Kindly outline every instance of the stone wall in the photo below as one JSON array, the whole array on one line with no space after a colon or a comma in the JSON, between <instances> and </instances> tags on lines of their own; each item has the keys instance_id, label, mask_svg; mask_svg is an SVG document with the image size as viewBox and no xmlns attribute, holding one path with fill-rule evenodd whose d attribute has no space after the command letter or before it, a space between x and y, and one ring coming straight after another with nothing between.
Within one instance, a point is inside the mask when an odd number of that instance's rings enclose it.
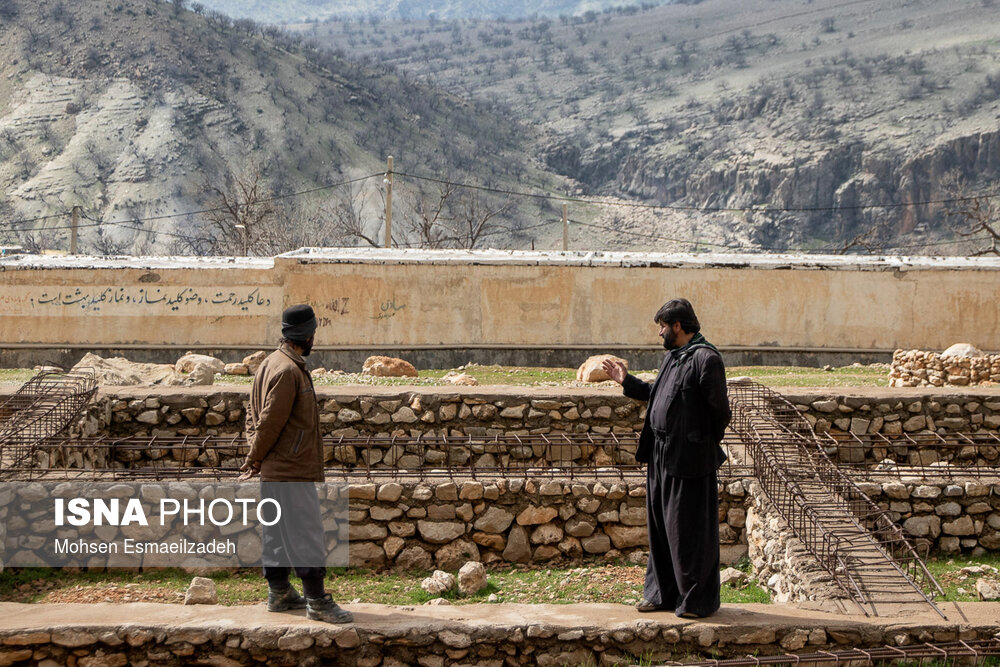
<instances>
[{"instance_id":1,"label":"stone wall","mask_svg":"<svg viewBox=\"0 0 1000 667\"><path fill-rule=\"evenodd\" d=\"M356 388L318 388L323 433L335 436L476 436L584 433L601 436L633 433L641 427L646 405L623 397L618 390L605 388L547 391L532 388L499 390L430 388L426 389ZM926 393L909 389L881 388L858 394L839 394L829 389L795 390L786 395L819 434L883 435L888 438L931 431L943 434L960 432L997 434L1000 429L1000 390L984 388L978 391ZM243 430L248 387L194 387L190 388L111 388L103 390L74 429L75 434L126 436L135 435L194 436L238 434ZM527 465L535 461L606 465L634 463L634 447L560 447L545 451L511 450L504 460L497 451L455 449L452 464L472 463ZM332 448L326 453L329 465L392 467L440 466L448 460L441 447L383 447L368 449L357 447ZM928 464L962 453L903 446L884 448L826 443L826 451L836 462L879 464L888 458L899 463ZM1000 448L981 447L973 453L976 463L1000 467ZM186 459L190 465L216 465L213 455L200 451ZM124 453L138 458L128 465L145 465L158 453ZM221 462L235 463L235 456Z\"/></svg>"},{"instance_id":2,"label":"stone wall","mask_svg":"<svg viewBox=\"0 0 1000 667\"><path fill-rule=\"evenodd\" d=\"M992 383L1000 383L1000 355L986 355L975 357L965 357L945 356L932 352L917 350L896 350L893 355L890 373L890 386L897 387L940 386L965 386Z\"/></svg>"},{"instance_id":3,"label":"stone wall","mask_svg":"<svg viewBox=\"0 0 1000 667\"><path fill-rule=\"evenodd\" d=\"M877 482L858 482L860 489L884 509L895 523L902 525L904 531L920 547L947 554L967 553L980 554L1000 550L1000 484L984 480L956 480L932 482L905 479Z\"/></svg>"},{"instance_id":4,"label":"stone wall","mask_svg":"<svg viewBox=\"0 0 1000 667\"><path fill-rule=\"evenodd\" d=\"M757 482L751 479L744 481L750 490L746 521L746 537L748 541L748 555L753 567L753 577L773 594L773 601L780 603L838 599L844 599L848 597L795 534L773 505L762 492Z\"/></svg>"},{"instance_id":5,"label":"stone wall","mask_svg":"<svg viewBox=\"0 0 1000 667\"><path fill-rule=\"evenodd\" d=\"M599 438L617 434L632 434L641 427L646 405L627 399L618 392L579 392L575 394L458 392L449 390L368 392L319 389L322 433L333 437L396 436L465 436L591 434ZM79 435L144 436L175 437L238 434L243 430L248 387L175 389L104 389L72 431ZM331 446L326 450L328 465L416 468L473 464L481 468L567 463L601 465L634 464L634 446L557 445L502 449L486 446L384 445L373 447ZM183 453L186 466L233 465L240 459L234 451L227 457L202 450ZM144 451L120 451L117 462L135 467L152 464L169 453L157 448ZM95 464L93 455L75 451L71 467ZM64 465L60 459L49 465Z\"/></svg>"},{"instance_id":6,"label":"stone wall","mask_svg":"<svg viewBox=\"0 0 1000 667\"><path fill-rule=\"evenodd\" d=\"M455 571L468 560L479 560L488 565L500 562L524 563L563 560L577 561L586 556L613 559L625 556L636 562L644 562L647 546L645 483L641 478L580 481L561 479L527 478L486 481L394 482L350 486L351 564L378 569L389 567L420 570L441 569ZM720 536L724 560L731 564L745 554L745 492L741 480L720 485Z\"/></svg>"},{"instance_id":7,"label":"stone wall","mask_svg":"<svg viewBox=\"0 0 1000 667\"><path fill-rule=\"evenodd\" d=\"M446 666L505 667L528 665L541 667L592 666L611 667L667 661L782 654L791 651L832 651L933 642L973 641L992 638L997 627L978 618L973 623L928 625L926 619L893 618L881 623L860 623L837 615L799 613L768 623L745 610L721 623L684 622L664 613L637 620L616 605L579 605L563 617L542 604L518 613L507 605L497 606L485 621L482 606L454 610L398 608L389 613L377 605L352 605L358 622L346 627L292 621L281 622L265 612L249 613L229 607L179 608L167 617L152 605L121 605L123 611L111 610L106 620L88 622L47 620L41 623L20 623L12 630L0 630L0 666L26 662L43 665L73 664L86 667L210 665L228 667L250 664L358 667ZM120 617L132 614L126 623Z\"/></svg>"}]
</instances>

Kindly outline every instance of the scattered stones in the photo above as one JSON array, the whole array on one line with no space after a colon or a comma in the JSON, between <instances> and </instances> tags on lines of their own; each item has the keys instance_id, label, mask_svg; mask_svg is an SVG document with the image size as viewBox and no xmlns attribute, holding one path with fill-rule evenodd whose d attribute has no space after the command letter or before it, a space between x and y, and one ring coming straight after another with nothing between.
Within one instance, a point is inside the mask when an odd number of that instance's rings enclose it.
<instances>
[{"instance_id":1,"label":"scattered stones","mask_svg":"<svg viewBox=\"0 0 1000 667\"><path fill-rule=\"evenodd\" d=\"M727 567L721 572L720 577L721 585L729 585L733 587L739 587L747 582L747 577L746 573L731 567Z\"/></svg>"},{"instance_id":2,"label":"scattered stones","mask_svg":"<svg viewBox=\"0 0 1000 667\"><path fill-rule=\"evenodd\" d=\"M215 583L211 579L204 577L194 577L191 582L185 594L184 601L184 605L204 604L215 605L218 601Z\"/></svg>"},{"instance_id":3,"label":"scattered stones","mask_svg":"<svg viewBox=\"0 0 1000 667\"><path fill-rule=\"evenodd\" d=\"M421 583L421 588L430 594L435 596L439 596L455 588L456 582L454 575L441 570L435 570L430 577L424 579Z\"/></svg>"},{"instance_id":4,"label":"scattered stones","mask_svg":"<svg viewBox=\"0 0 1000 667\"><path fill-rule=\"evenodd\" d=\"M459 591L464 595L472 595L478 592L487 586L487 574L484 566L478 562L466 562L459 571L458 576L458 581Z\"/></svg>"},{"instance_id":5,"label":"scattered stones","mask_svg":"<svg viewBox=\"0 0 1000 667\"><path fill-rule=\"evenodd\" d=\"M472 376L465 373L459 373L452 371L443 376L442 379L453 385L464 386L476 386L480 384L477 379Z\"/></svg>"},{"instance_id":6,"label":"scattered stones","mask_svg":"<svg viewBox=\"0 0 1000 667\"><path fill-rule=\"evenodd\" d=\"M987 601L991 601L1000 599L1000 580L982 578L976 581L975 589L980 600Z\"/></svg>"}]
</instances>

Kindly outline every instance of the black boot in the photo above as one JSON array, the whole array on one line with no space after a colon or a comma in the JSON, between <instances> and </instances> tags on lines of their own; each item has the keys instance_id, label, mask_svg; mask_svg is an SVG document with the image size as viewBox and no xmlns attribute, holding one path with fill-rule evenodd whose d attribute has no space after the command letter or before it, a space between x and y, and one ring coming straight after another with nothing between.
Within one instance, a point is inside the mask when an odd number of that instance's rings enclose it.
<instances>
[{"instance_id":1,"label":"black boot","mask_svg":"<svg viewBox=\"0 0 1000 667\"><path fill-rule=\"evenodd\" d=\"M343 609L332 600L332 595L328 593L320 598L306 598L307 618L330 623L340 624L353 622L353 615L349 612Z\"/></svg>"},{"instance_id":2,"label":"black boot","mask_svg":"<svg viewBox=\"0 0 1000 667\"><path fill-rule=\"evenodd\" d=\"M293 586L289 585L286 589L273 589L269 588L267 603L267 610L271 612L280 612L289 610L306 608L307 604L307 600L297 592Z\"/></svg>"}]
</instances>

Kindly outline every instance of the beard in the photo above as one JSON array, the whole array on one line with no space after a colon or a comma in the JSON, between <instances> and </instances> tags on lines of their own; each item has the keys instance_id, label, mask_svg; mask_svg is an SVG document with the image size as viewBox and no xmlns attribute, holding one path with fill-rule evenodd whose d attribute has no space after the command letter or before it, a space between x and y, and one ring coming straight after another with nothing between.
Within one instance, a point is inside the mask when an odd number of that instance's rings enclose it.
<instances>
[{"instance_id":1,"label":"beard","mask_svg":"<svg viewBox=\"0 0 1000 667\"><path fill-rule=\"evenodd\" d=\"M676 348L677 334L672 330L667 330L663 336L663 347L667 350L672 350Z\"/></svg>"},{"instance_id":2,"label":"beard","mask_svg":"<svg viewBox=\"0 0 1000 667\"><path fill-rule=\"evenodd\" d=\"M311 339L300 344L302 351L302 356L305 357L309 356L312 350L314 341Z\"/></svg>"}]
</instances>

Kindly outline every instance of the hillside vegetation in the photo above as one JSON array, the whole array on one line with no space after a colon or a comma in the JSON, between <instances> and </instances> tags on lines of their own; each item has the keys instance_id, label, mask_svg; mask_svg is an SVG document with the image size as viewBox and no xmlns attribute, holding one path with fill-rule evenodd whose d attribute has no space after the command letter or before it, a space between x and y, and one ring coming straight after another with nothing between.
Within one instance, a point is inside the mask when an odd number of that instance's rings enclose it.
<instances>
[{"instance_id":1,"label":"hillside vegetation","mask_svg":"<svg viewBox=\"0 0 1000 667\"><path fill-rule=\"evenodd\" d=\"M969 252L978 241L953 244L955 220L942 205L907 205L950 198L956 190L988 187L1000 174L1000 13L993 0L852 0L706 0L700 3L634 7L551 19L422 21L334 21L297 27L326 48L390 64L442 88L510 112L540 127L537 150L551 169L580 183L580 191L683 208L676 210L578 207L570 214L615 230L599 232L606 247L708 248L667 239L695 240L734 248L891 249L918 254ZM862 208L874 204L891 204L890 208Z\"/></svg>"},{"instance_id":2,"label":"hillside vegetation","mask_svg":"<svg viewBox=\"0 0 1000 667\"><path fill-rule=\"evenodd\" d=\"M382 173L390 153L400 168L508 188L525 180L552 186L562 180L549 178L528 155L532 130L475 102L465 101L378 65L365 65L303 44L299 37L197 7L189 12L182 3L150 0L89 0L85 2L0 0L0 242L68 249L69 208L81 207L81 252L244 252L266 254L297 246L359 242L357 237L344 237L344 226L354 224L375 242L380 242ZM422 212L439 197L434 186L410 182L397 187L396 210ZM536 219L537 207L529 202L505 209L503 234L493 237L501 244L513 242L523 221ZM352 185L318 190L332 183L375 174L373 178ZM172 218L181 212L224 208L234 202L235 208ZM468 205L500 207L486 195ZM399 225L400 243L408 243L407 229Z\"/></svg>"},{"instance_id":3,"label":"hillside vegetation","mask_svg":"<svg viewBox=\"0 0 1000 667\"><path fill-rule=\"evenodd\" d=\"M351 0L284 0L277 2L266 0L202 0L205 6L239 18L248 18L269 23L284 23L332 18L353 18L375 22L384 19L516 18L535 15L542 16L575 15L630 4L621 0L470 0ZM651 6L661 3L647 0L643 3Z\"/></svg>"}]
</instances>

